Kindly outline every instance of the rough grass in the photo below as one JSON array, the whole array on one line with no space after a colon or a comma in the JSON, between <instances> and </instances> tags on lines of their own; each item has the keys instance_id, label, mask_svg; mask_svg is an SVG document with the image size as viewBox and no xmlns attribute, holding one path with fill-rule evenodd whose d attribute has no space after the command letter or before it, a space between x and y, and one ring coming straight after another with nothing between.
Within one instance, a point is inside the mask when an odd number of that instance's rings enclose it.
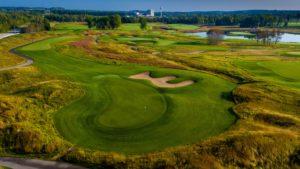
<instances>
[{"instance_id":1,"label":"rough grass","mask_svg":"<svg viewBox=\"0 0 300 169\"><path fill-rule=\"evenodd\" d=\"M2 143L6 152L10 152L11 151L19 153L36 153L38 154L43 152L52 153L63 147L62 146L62 140L61 140L53 127L54 124L51 112L65 105L80 95L81 90L77 85L64 81L51 79L51 77L42 74L35 69L30 67L25 69L12 71L13 72L0 72L1 82L0 89L1 93L0 98L0 108L1 116L0 120L1 128ZM4 134L7 132L11 134Z\"/></svg>"},{"instance_id":2,"label":"rough grass","mask_svg":"<svg viewBox=\"0 0 300 169\"><path fill-rule=\"evenodd\" d=\"M19 46L26 44L43 39L44 39L50 36L44 33L37 33L39 34L31 35L33 34L18 35L11 37L10 37L3 39L0 40L0 54L1 52L0 59L0 68L6 67L18 64L24 62L24 59L10 53L9 50L10 49L14 47Z\"/></svg>"}]
</instances>

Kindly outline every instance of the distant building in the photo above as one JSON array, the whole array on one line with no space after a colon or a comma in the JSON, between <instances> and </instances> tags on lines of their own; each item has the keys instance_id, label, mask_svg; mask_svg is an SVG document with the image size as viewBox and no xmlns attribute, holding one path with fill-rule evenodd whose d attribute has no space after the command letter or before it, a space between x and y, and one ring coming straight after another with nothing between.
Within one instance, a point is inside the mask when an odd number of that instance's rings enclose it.
<instances>
[{"instance_id":1,"label":"distant building","mask_svg":"<svg viewBox=\"0 0 300 169\"><path fill-rule=\"evenodd\" d=\"M145 11L133 11L135 16L142 17L155 17L155 11L152 9Z\"/></svg>"},{"instance_id":2,"label":"distant building","mask_svg":"<svg viewBox=\"0 0 300 169\"><path fill-rule=\"evenodd\" d=\"M153 17L155 16L155 12L152 8L150 11L150 16Z\"/></svg>"},{"instance_id":3,"label":"distant building","mask_svg":"<svg viewBox=\"0 0 300 169\"><path fill-rule=\"evenodd\" d=\"M149 17L154 17L155 15L155 11L153 9L149 9L151 10L148 10L147 15Z\"/></svg>"},{"instance_id":4,"label":"distant building","mask_svg":"<svg viewBox=\"0 0 300 169\"><path fill-rule=\"evenodd\" d=\"M137 16L141 16L143 15L139 12L136 12L135 15Z\"/></svg>"}]
</instances>

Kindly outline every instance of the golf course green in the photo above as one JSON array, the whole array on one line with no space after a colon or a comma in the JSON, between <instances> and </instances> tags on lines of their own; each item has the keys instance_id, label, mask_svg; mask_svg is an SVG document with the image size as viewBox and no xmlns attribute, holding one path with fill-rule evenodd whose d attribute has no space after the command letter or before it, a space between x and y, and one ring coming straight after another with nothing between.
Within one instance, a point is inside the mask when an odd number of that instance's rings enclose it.
<instances>
[{"instance_id":1,"label":"golf course green","mask_svg":"<svg viewBox=\"0 0 300 169\"><path fill-rule=\"evenodd\" d=\"M226 131L236 120L235 116L230 112L233 102L228 99L231 91L235 88L235 84L216 76L196 71L188 71L130 64L111 64L98 62L83 56L72 48L68 49L67 43L77 38L70 36L49 39L31 44L17 49L21 53L31 57L34 61L34 65L43 72L51 75L78 83L85 90L81 97L61 109L54 114L55 125L57 130L63 138L78 146L95 150L100 150L110 152L118 152L128 154L136 154L157 151L174 146L191 144ZM179 78L192 80L196 83L188 86L177 88L160 88L147 81L130 79L129 76L148 71L158 76L162 76L173 75Z\"/></svg>"}]
</instances>

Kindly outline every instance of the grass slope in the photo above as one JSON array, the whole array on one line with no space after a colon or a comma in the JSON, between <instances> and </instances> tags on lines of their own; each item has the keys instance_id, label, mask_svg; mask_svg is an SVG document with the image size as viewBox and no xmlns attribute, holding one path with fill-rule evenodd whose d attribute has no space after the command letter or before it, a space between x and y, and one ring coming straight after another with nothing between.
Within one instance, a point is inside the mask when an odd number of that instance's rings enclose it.
<instances>
[{"instance_id":1,"label":"grass slope","mask_svg":"<svg viewBox=\"0 0 300 169\"><path fill-rule=\"evenodd\" d=\"M300 88L300 78L299 74L300 70L300 62L298 61L247 61L238 61L240 62L236 62L237 65L254 74L256 77L261 79L266 80L284 85L286 85L290 87Z\"/></svg>"},{"instance_id":2,"label":"grass slope","mask_svg":"<svg viewBox=\"0 0 300 169\"><path fill-rule=\"evenodd\" d=\"M235 122L235 116L228 111L234 104L225 98L235 86L234 84L222 79L208 74L170 69L157 68L148 66L139 66L131 64L121 65L115 65L103 64L77 56L72 51L61 53L53 42L61 44L64 41L69 41L69 38L60 37L58 38L50 39L18 49L23 53L32 57L35 61L34 65L46 73L67 78L73 81L80 83L85 90L85 95L74 102L58 111L55 115L55 120L56 126L62 136L71 142L87 148L108 151L113 151L125 153L142 153L159 150L173 146L193 143L198 141L220 133L229 128ZM191 77L197 82L191 86L174 89L159 89L144 81L133 80L129 80L128 76L145 71L153 71L156 75L165 74L175 75L182 78L187 77ZM42 45L48 46L43 50L38 50L37 46Z\"/></svg>"}]
</instances>

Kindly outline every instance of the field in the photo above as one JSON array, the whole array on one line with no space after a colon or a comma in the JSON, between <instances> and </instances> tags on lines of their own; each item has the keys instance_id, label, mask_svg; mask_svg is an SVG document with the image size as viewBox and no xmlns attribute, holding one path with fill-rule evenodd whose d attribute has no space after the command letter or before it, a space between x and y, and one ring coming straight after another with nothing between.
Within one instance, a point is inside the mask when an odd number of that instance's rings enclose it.
<instances>
[{"instance_id":1,"label":"field","mask_svg":"<svg viewBox=\"0 0 300 169\"><path fill-rule=\"evenodd\" d=\"M3 39L0 43L11 44L4 51L15 56L14 63L19 63L18 57L7 50L16 47L17 53L31 57L34 61L32 66L16 70L0 72L0 106L3 116L0 117L0 128L4 131L10 130L10 134L3 132L1 137L4 147L1 153L5 155L37 155L46 159L59 159L91 167L140 168L176 167L181 168L208 168L212 166L216 168L286 168L297 167L297 158L299 143L300 121L299 117L300 83L300 60L298 56L300 44L276 44L268 46L249 40L224 40L220 45L208 45L207 40L181 33L181 31L193 29L198 26L184 25L166 25L175 29L171 31L160 28L163 24L149 24L154 28L144 31L140 30L138 24L126 24L117 30L89 30L81 23L56 23L53 31L41 34L30 34ZM128 77L149 71L152 78L161 78L167 76L175 76L169 83L174 84L189 80L195 83L183 87L173 88L161 88L146 80L137 80ZM37 39L34 41L24 41L31 38ZM23 41L14 45L12 41Z\"/></svg>"},{"instance_id":2,"label":"field","mask_svg":"<svg viewBox=\"0 0 300 169\"><path fill-rule=\"evenodd\" d=\"M289 22L288 25L289 28L300 28L300 22Z\"/></svg>"}]
</instances>

